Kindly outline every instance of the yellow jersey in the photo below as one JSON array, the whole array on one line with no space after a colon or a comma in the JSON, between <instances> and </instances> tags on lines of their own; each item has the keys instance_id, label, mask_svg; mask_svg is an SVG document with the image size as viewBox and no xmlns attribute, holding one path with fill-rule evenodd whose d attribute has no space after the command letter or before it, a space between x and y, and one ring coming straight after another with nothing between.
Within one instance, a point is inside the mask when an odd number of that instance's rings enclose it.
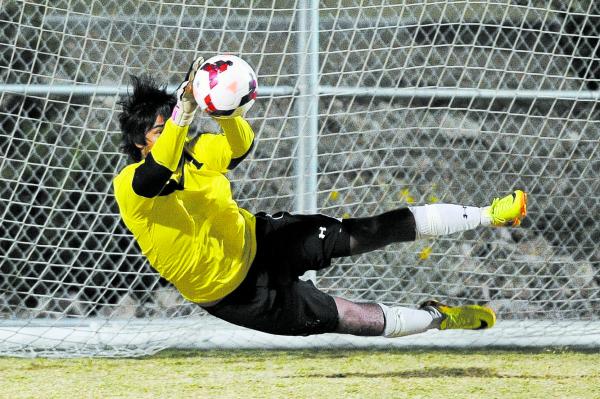
<instances>
[{"instance_id":1,"label":"yellow jersey","mask_svg":"<svg viewBox=\"0 0 600 399\"><path fill-rule=\"evenodd\" d=\"M255 218L251 213L239 207L233 199L229 180L223 175L245 157L252 147L254 134L249 124L241 117L219 120L223 134L203 134L192 140L187 139L188 128L178 126L168 119L162 133L145 159L140 162L127 165L113 181L115 196L123 221L132 233L151 266L175 286L186 299L199 303L209 303L220 299L232 292L245 278L256 253Z\"/></svg>"}]
</instances>

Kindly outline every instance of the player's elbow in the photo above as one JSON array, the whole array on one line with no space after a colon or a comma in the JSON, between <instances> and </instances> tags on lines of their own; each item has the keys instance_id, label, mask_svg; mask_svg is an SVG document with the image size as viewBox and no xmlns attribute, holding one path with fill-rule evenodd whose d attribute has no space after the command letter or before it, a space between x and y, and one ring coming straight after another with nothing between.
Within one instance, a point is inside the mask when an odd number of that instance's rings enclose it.
<instances>
[{"instance_id":1,"label":"player's elbow","mask_svg":"<svg viewBox=\"0 0 600 399\"><path fill-rule=\"evenodd\" d=\"M252 150L254 146L254 140L252 140L249 145L246 151L241 154L241 155L236 157L232 157L232 158L227 168L229 170L231 170L238 166L244 159L246 159Z\"/></svg>"},{"instance_id":2,"label":"player's elbow","mask_svg":"<svg viewBox=\"0 0 600 399\"><path fill-rule=\"evenodd\" d=\"M241 157L251 149L255 136L253 129L243 117L236 117L234 118L224 119L219 121L233 154L233 158L237 158Z\"/></svg>"},{"instance_id":3,"label":"player's elbow","mask_svg":"<svg viewBox=\"0 0 600 399\"><path fill-rule=\"evenodd\" d=\"M135 170L132 182L132 188L135 194L147 198L152 198L159 195L172 174L172 172L167 168L155 162L151 154L151 152L139 167Z\"/></svg>"},{"instance_id":4,"label":"player's elbow","mask_svg":"<svg viewBox=\"0 0 600 399\"><path fill-rule=\"evenodd\" d=\"M134 177L132 184L132 188L135 194L142 197L149 198L153 198L159 195L163 187L162 186L158 186L149 182L144 181L141 179L137 179Z\"/></svg>"}]
</instances>

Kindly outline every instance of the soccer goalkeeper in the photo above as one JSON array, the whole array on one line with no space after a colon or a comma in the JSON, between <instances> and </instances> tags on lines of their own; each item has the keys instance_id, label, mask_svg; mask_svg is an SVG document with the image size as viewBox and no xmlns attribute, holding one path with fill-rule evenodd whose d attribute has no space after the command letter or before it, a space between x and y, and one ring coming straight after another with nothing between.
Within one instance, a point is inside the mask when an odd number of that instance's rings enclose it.
<instances>
[{"instance_id":1,"label":"soccer goalkeeper","mask_svg":"<svg viewBox=\"0 0 600 399\"><path fill-rule=\"evenodd\" d=\"M518 225L526 213L526 194L519 190L483 208L448 204L437 204L397 209L377 216L340 220L322 215L296 215L285 212L253 214L238 207L233 198L226 172L234 168L249 154L254 142L254 132L242 116L216 120L224 132L220 134L202 134L190 140L186 137L197 107L191 92L191 82L203 59L199 58L192 65L176 95L169 94L149 77L133 78L133 93L121 100L123 111L119 119L122 132L123 150L133 160L114 180L115 194L123 220L134 236L150 264L179 290L184 297L204 308L210 314L235 324L274 334L305 335L324 333L340 333L370 336L398 337L422 332L431 329L484 329L494 326L495 315L492 309L480 305L450 306L431 300L415 309L374 303L359 303L331 296L317 289L312 282L298 279L308 270L318 270L330 266L331 259L365 253L393 243L450 234L483 226Z\"/></svg>"}]
</instances>

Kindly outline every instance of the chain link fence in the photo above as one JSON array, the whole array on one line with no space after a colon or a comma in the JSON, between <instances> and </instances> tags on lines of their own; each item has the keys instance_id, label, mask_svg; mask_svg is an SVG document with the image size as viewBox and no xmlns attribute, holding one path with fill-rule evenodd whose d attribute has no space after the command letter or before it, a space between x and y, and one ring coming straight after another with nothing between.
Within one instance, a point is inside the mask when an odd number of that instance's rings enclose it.
<instances>
[{"instance_id":1,"label":"chain link fence","mask_svg":"<svg viewBox=\"0 0 600 399\"><path fill-rule=\"evenodd\" d=\"M488 303L497 310L500 321L533 321L582 325L583 334L599 334L600 294L600 179L600 126L597 102L600 79L600 6L592 1L551 2L541 1L425 1L364 3L352 0L319 2L318 211L339 217L371 215L411 204L438 202L485 205L495 197L520 187L530 192L529 216L520 229L479 230L438 240L391 246L382 251L339 261L317 277L317 285L332 294L354 299L409 305L434 297L453 303ZM126 1L29 2L4 1L0 10L0 229L0 332L0 354L36 353L34 325L67 325L66 331L40 352L50 355L65 343L74 354L146 354L167 345L143 340L115 349L115 343L75 340L76 325L93 319L102 326L117 320L147 331L146 321L168 319L172 321L210 320L199 307L183 301L176 291L150 268L120 220L110 181L127 162L119 153L117 93L124 93L130 74L151 73L171 85L179 83L194 56L227 52L240 55L257 69L261 91L249 119L258 136L254 152L230 177L239 205L253 212L293 209L297 174L294 164L303 116L295 113L302 76L298 72L298 60L305 56L298 44L305 32L297 29L298 5L291 1L225 2L213 5ZM198 118L194 129L208 132L217 128L208 118ZM526 328L505 334L516 334L527 340ZM23 345L15 336L34 336Z\"/></svg>"}]
</instances>

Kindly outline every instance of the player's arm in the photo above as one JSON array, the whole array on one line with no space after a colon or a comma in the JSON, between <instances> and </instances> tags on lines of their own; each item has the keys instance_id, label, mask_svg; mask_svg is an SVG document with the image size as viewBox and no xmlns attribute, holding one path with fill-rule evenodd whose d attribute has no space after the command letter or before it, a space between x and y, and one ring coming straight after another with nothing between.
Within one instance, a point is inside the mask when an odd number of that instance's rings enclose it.
<instances>
[{"instance_id":1,"label":"player's arm","mask_svg":"<svg viewBox=\"0 0 600 399\"><path fill-rule=\"evenodd\" d=\"M132 182L132 186L133 190L137 195L148 198L158 196L168 182L170 178L177 168L179 164L188 129L188 126L179 126L172 121L172 119L168 119L160 136L157 140L152 149L135 170Z\"/></svg>"},{"instance_id":2,"label":"player's arm","mask_svg":"<svg viewBox=\"0 0 600 399\"><path fill-rule=\"evenodd\" d=\"M231 160L228 169L230 170L234 168L245 159L253 148L255 135L249 123L242 116L237 116L237 117L225 119L216 119L223 130L228 143L231 149Z\"/></svg>"},{"instance_id":3,"label":"player's arm","mask_svg":"<svg viewBox=\"0 0 600 399\"><path fill-rule=\"evenodd\" d=\"M196 160L198 165L200 165L208 170L224 173L236 167L242 160L246 158L253 146L254 140L254 132L248 123L241 117L224 119L216 119L224 133L216 134L205 133L192 140L186 147L189 154Z\"/></svg>"},{"instance_id":4,"label":"player's arm","mask_svg":"<svg viewBox=\"0 0 600 399\"><path fill-rule=\"evenodd\" d=\"M201 56L192 63L184 81L180 86L177 92L177 103L174 108L171 116L166 122L160 135L143 161L135 170L132 182L133 191L139 196L151 198L159 195L179 165L187 135L188 130L197 109L197 105L192 93L192 81L197 70L203 61Z\"/></svg>"}]
</instances>

